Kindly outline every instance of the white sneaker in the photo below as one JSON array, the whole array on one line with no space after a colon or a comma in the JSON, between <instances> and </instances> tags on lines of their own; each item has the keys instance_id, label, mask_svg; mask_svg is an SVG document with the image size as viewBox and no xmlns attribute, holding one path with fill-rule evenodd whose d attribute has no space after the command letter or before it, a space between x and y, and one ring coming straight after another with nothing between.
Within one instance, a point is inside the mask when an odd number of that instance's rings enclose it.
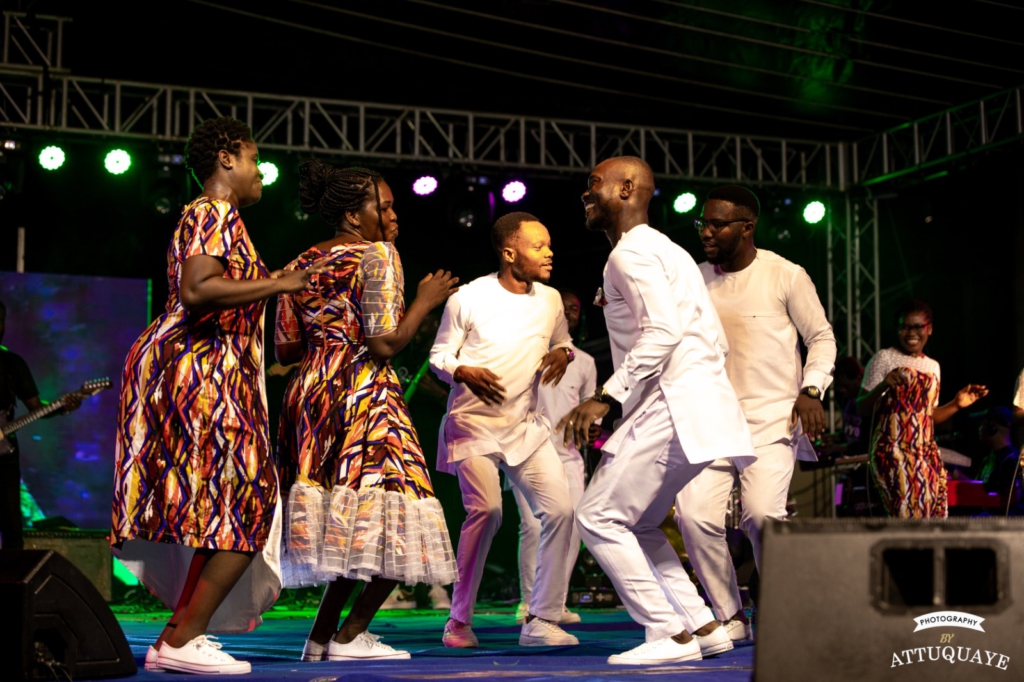
<instances>
[{"instance_id":1,"label":"white sneaker","mask_svg":"<svg viewBox=\"0 0 1024 682\"><path fill-rule=\"evenodd\" d=\"M303 662L317 662L326 660L327 645L314 642L313 640L307 639L304 646L300 660Z\"/></svg>"},{"instance_id":2,"label":"white sneaker","mask_svg":"<svg viewBox=\"0 0 1024 682\"><path fill-rule=\"evenodd\" d=\"M519 641L520 646L555 646L578 645L580 641L574 636L564 631L557 624L535 617L523 625Z\"/></svg>"},{"instance_id":3,"label":"white sneaker","mask_svg":"<svg viewBox=\"0 0 1024 682\"><path fill-rule=\"evenodd\" d=\"M692 635L699 645L702 657L706 657L711 656L729 651L734 648L733 642L725 628L720 625L709 634L704 636L696 635Z\"/></svg>"},{"instance_id":4,"label":"white sneaker","mask_svg":"<svg viewBox=\"0 0 1024 682\"><path fill-rule=\"evenodd\" d=\"M580 623L581 619L580 615L574 612L570 611L567 607L563 605L562 613L559 619L559 624L571 624Z\"/></svg>"},{"instance_id":5,"label":"white sneaker","mask_svg":"<svg viewBox=\"0 0 1024 682\"><path fill-rule=\"evenodd\" d=\"M517 605L515 613L515 623L521 625L525 624L527 616L529 615L529 603L521 601Z\"/></svg>"},{"instance_id":6,"label":"white sneaker","mask_svg":"<svg viewBox=\"0 0 1024 682\"><path fill-rule=\"evenodd\" d=\"M442 585L431 585L429 592L430 608L437 610L449 610L452 605L451 599L448 593Z\"/></svg>"},{"instance_id":7,"label":"white sneaker","mask_svg":"<svg viewBox=\"0 0 1024 682\"><path fill-rule=\"evenodd\" d=\"M244 661L238 661L228 654L221 651L221 645L214 636L200 635L179 648L174 648L164 641L159 651L157 665L165 670L201 674L245 674L251 672L251 665Z\"/></svg>"},{"instance_id":8,"label":"white sneaker","mask_svg":"<svg viewBox=\"0 0 1024 682\"><path fill-rule=\"evenodd\" d=\"M413 592L407 593L398 585L380 607L381 610L401 610L414 609L418 606Z\"/></svg>"},{"instance_id":9,"label":"white sneaker","mask_svg":"<svg viewBox=\"0 0 1024 682\"><path fill-rule=\"evenodd\" d=\"M610 656L607 660L608 664L619 665L651 665L696 660L700 660L702 657L699 643L694 639L685 644L681 644L669 637L645 643L635 648L622 653Z\"/></svg>"},{"instance_id":10,"label":"white sneaker","mask_svg":"<svg viewBox=\"0 0 1024 682\"><path fill-rule=\"evenodd\" d=\"M379 637L364 631L347 644L341 644L333 640L328 644L326 660L331 661L356 660L386 660L411 659L409 651L397 650L379 640Z\"/></svg>"},{"instance_id":11,"label":"white sneaker","mask_svg":"<svg viewBox=\"0 0 1024 682\"><path fill-rule=\"evenodd\" d=\"M749 624L736 619L732 619L722 624L722 628L726 631L732 641L737 642L753 639L752 629Z\"/></svg>"},{"instance_id":12,"label":"white sneaker","mask_svg":"<svg viewBox=\"0 0 1024 682\"><path fill-rule=\"evenodd\" d=\"M144 669L147 671L157 673L165 672L165 669L158 665L158 650L152 645L148 647L145 658Z\"/></svg>"},{"instance_id":13,"label":"white sneaker","mask_svg":"<svg viewBox=\"0 0 1024 682\"><path fill-rule=\"evenodd\" d=\"M478 639L469 624L462 623L450 617L445 624L442 641L444 646L448 648L475 648L479 647Z\"/></svg>"}]
</instances>

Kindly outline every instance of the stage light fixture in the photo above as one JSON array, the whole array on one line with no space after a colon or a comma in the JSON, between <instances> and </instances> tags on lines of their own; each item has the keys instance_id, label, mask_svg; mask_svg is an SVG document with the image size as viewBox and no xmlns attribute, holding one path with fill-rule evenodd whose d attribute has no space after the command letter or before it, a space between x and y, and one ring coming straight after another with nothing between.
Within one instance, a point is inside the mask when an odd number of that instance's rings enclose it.
<instances>
[{"instance_id":1,"label":"stage light fixture","mask_svg":"<svg viewBox=\"0 0 1024 682\"><path fill-rule=\"evenodd\" d=\"M258 168L263 175L262 183L265 187L271 185L279 178L279 169L273 162L265 161L258 164Z\"/></svg>"},{"instance_id":2,"label":"stage light fixture","mask_svg":"<svg viewBox=\"0 0 1024 682\"><path fill-rule=\"evenodd\" d=\"M825 205L819 201L812 201L806 205L803 212L803 216L806 222L813 224L820 222L825 215L826 211Z\"/></svg>"},{"instance_id":3,"label":"stage light fixture","mask_svg":"<svg viewBox=\"0 0 1024 682\"><path fill-rule=\"evenodd\" d=\"M505 201L509 203L514 203L519 201L526 195L526 187L524 183L518 180L507 183L502 190L502 196Z\"/></svg>"},{"instance_id":4,"label":"stage light fixture","mask_svg":"<svg viewBox=\"0 0 1024 682\"><path fill-rule=\"evenodd\" d=\"M428 195L434 192L438 186L438 181L435 177L428 175L418 178L413 184L413 190L415 194L422 196Z\"/></svg>"},{"instance_id":5,"label":"stage light fixture","mask_svg":"<svg viewBox=\"0 0 1024 682\"><path fill-rule=\"evenodd\" d=\"M127 171L131 164L131 158L127 151L120 149L116 149L109 152L106 156L104 162L105 167L108 172L115 175L120 175Z\"/></svg>"},{"instance_id":6,"label":"stage light fixture","mask_svg":"<svg viewBox=\"0 0 1024 682\"><path fill-rule=\"evenodd\" d=\"M690 192L684 192L677 196L673 204L673 208L675 212L680 214L688 212L694 208L697 202L696 196Z\"/></svg>"},{"instance_id":7,"label":"stage light fixture","mask_svg":"<svg viewBox=\"0 0 1024 682\"><path fill-rule=\"evenodd\" d=\"M39 162L42 167L47 170L58 170L64 163L66 158L65 153L60 147L52 145L44 148L40 153L39 158Z\"/></svg>"}]
</instances>

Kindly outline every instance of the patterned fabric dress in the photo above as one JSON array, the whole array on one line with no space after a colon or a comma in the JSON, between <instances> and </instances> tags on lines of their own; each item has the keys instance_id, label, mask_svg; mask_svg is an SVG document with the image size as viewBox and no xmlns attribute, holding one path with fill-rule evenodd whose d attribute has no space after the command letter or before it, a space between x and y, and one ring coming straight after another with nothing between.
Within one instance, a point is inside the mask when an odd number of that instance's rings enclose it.
<instances>
[{"instance_id":1,"label":"patterned fabric dress","mask_svg":"<svg viewBox=\"0 0 1024 682\"><path fill-rule=\"evenodd\" d=\"M203 314L189 314L179 300L184 259L196 255L214 256L225 263L227 279L252 280L267 277L269 273L255 250L236 208L225 202L201 197L185 207L168 251L169 296L165 311L146 329L129 352L123 374L115 452L115 472L111 542L116 552L167 605L174 606L193 547L265 553L250 572L260 579L269 578L269 588L261 592L258 605L246 613L226 614L240 607L229 600L220 610L237 624L219 626L216 615L211 628L223 631L249 630L257 624L259 611L276 597L273 576L277 572L280 527L277 472L269 451L269 430L263 374L263 324L265 301Z\"/></svg>"},{"instance_id":2,"label":"patterned fabric dress","mask_svg":"<svg viewBox=\"0 0 1024 682\"><path fill-rule=\"evenodd\" d=\"M443 511L434 494L423 453L392 364L377 365L368 352L366 338L393 332L404 312L404 278L398 255L391 244L360 242L333 247L328 253L312 247L287 267L303 268L324 260L328 271L314 277L303 293L279 296L275 344L302 341L306 352L285 393L279 432L279 466L285 488L290 487L285 523L284 585L301 586L327 581L338 576L368 580L376 575L411 583L447 584L457 580L457 570Z\"/></svg>"},{"instance_id":3,"label":"patterned fabric dress","mask_svg":"<svg viewBox=\"0 0 1024 682\"><path fill-rule=\"evenodd\" d=\"M876 486L882 497L889 515L898 518L947 518L947 477L934 436L933 408L938 405L940 374L938 362L926 357L913 357L894 349L884 349L873 357L865 371L863 389L868 392L878 385L890 371L897 370L904 380L878 402L875 412L871 446L871 464Z\"/></svg>"}]
</instances>

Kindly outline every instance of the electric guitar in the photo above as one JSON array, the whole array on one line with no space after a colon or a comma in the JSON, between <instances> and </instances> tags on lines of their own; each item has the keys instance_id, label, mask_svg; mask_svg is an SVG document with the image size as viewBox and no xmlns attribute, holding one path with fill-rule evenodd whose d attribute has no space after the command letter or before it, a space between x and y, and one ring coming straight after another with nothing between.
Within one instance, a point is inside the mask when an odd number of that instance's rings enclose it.
<instances>
[{"instance_id":1,"label":"electric guitar","mask_svg":"<svg viewBox=\"0 0 1024 682\"><path fill-rule=\"evenodd\" d=\"M86 381L79 390L63 396L43 407L39 408L9 422L4 414L0 414L0 455L11 453L15 449L8 437L18 430L39 419L47 416L63 408L65 400L73 395L78 395L83 398L97 394L101 391L112 387L112 381L107 377Z\"/></svg>"}]
</instances>

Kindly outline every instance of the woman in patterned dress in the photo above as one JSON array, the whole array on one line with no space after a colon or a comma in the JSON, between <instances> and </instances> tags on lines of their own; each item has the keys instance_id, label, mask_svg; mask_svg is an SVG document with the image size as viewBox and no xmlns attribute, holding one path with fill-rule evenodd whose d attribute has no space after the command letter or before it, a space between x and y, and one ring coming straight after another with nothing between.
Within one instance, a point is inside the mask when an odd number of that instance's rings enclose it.
<instances>
[{"instance_id":1,"label":"woman in patterned dress","mask_svg":"<svg viewBox=\"0 0 1024 682\"><path fill-rule=\"evenodd\" d=\"M335 229L335 236L308 249L287 267L300 271L320 262L325 269L303 291L278 298L275 352L281 364L301 363L286 389L279 432L279 460L283 489L288 490L283 564L286 587L328 582L323 599L303 653L303 660L409 658L408 652L394 650L366 631L370 620L399 581L447 584L457 579L454 555L440 504L435 497L420 445L390 359L409 342L427 313L447 300L458 280L443 270L422 279L415 300L406 311L403 300L404 276L394 242L398 228L391 189L376 172L355 168L342 169L308 160L301 165L300 198L304 212L318 213ZM359 581L367 582L339 630L338 622L343 606Z\"/></svg>"},{"instance_id":2,"label":"woman in patterned dress","mask_svg":"<svg viewBox=\"0 0 1024 682\"><path fill-rule=\"evenodd\" d=\"M899 518L943 518L947 517L946 474L934 436L934 425L946 421L958 411L971 405L988 392L985 386L970 384L959 391L953 400L939 406L940 368L936 361L924 355L923 350L932 332L932 311L924 301L913 299L901 309L898 318L900 347L881 350L871 359L866 369L858 400L858 408L864 419L874 423L869 457L877 491L881 494L889 516Z\"/></svg>"},{"instance_id":3,"label":"woman in patterned dress","mask_svg":"<svg viewBox=\"0 0 1024 682\"><path fill-rule=\"evenodd\" d=\"M259 624L259 614L271 606L280 588L277 560L280 531L277 470L271 457L263 372L263 316L267 297L301 290L318 270L268 272L249 237L237 209L258 202L262 189L257 148L245 123L228 117L204 121L190 134L185 160L204 192L185 207L167 252L169 295L165 311L145 330L128 354L123 375L117 435L111 543L115 552L175 613L146 657L146 668L198 673L249 673L250 664L233 659L205 635L207 631L247 631Z\"/></svg>"}]
</instances>

